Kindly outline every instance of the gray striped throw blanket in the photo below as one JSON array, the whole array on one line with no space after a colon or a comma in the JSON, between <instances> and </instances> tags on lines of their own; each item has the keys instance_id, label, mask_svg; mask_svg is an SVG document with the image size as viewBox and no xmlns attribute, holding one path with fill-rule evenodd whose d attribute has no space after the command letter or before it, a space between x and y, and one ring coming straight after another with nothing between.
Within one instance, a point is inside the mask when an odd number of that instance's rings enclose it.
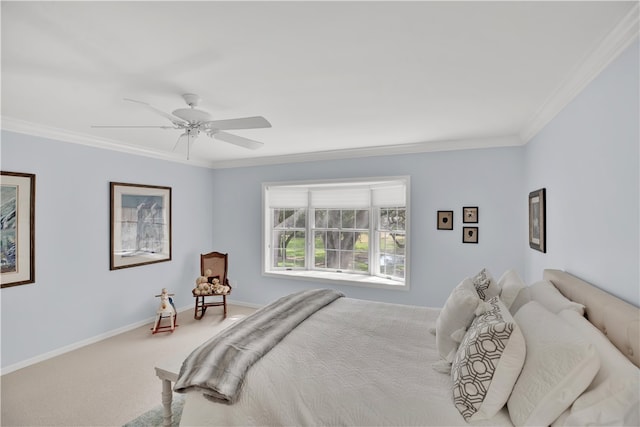
<instances>
[{"instance_id":1,"label":"gray striped throw blanket","mask_svg":"<svg viewBox=\"0 0 640 427\"><path fill-rule=\"evenodd\" d=\"M251 315L213 337L193 351L183 363L173 391L180 393L196 390L200 391L210 400L233 403L237 400L244 377L249 368L299 324L314 313L344 295L339 292L328 289L317 289L298 292L284 297L260 309Z\"/></svg>"}]
</instances>

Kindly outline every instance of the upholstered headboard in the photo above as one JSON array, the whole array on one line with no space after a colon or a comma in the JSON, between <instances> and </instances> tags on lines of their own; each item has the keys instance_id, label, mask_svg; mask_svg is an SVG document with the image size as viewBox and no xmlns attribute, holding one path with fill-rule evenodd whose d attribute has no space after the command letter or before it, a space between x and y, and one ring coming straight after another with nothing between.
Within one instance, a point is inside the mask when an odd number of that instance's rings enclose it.
<instances>
[{"instance_id":1,"label":"upholstered headboard","mask_svg":"<svg viewBox=\"0 0 640 427\"><path fill-rule=\"evenodd\" d=\"M543 278L552 282L561 293L569 299L585 306L585 317L608 337L611 342L631 361L640 368L640 309L566 272L559 270L546 269L543 274Z\"/></svg>"}]
</instances>

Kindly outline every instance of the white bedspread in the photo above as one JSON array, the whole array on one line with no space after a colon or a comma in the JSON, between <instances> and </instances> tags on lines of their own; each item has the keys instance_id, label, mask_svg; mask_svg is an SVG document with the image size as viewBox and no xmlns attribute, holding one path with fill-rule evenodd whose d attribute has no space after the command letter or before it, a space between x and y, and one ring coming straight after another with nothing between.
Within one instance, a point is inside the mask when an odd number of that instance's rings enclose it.
<instances>
[{"instance_id":1,"label":"white bedspread","mask_svg":"<svg viewBox=\"0 0 640 427\"><path fill-rule=\"evenodd\" d=\"M371 302L347 298L341 298L311 316L287 336L249 370L238 400L235 404L212 403L197 392L188 394L181 421L181 426L233 426L262 425L317 426L346 425L437 426L468 425L452 404L450 376L435 372L431 365L439 359L434 336L427 331L435 325L439 309ZM479 425L512 425L504 408L496 417Z\"/></svg>"}]
</instances>

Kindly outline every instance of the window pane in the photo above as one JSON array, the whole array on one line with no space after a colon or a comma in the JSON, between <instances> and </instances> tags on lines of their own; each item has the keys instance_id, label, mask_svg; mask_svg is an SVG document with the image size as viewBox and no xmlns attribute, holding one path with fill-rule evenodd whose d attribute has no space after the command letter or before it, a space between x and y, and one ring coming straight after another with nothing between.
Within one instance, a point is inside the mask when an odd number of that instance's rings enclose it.
<instances>
[{"instance_id":1,"label":"window pane","mask_svg":"<svg viewBox=\"0 0 640 427\"><path fill-rule=\"evenodd\" d=\"M395 252L396 254L405 255L406 237L404 234L395 234Z\"/></svg>"},{"instance_id":2,"label":"window pane","mask_svg":"<svg viewBox=\"0 0 640 427\"><path fill-rule=\"evenodd\" d=\"M353 232L341 232L340 241L340 248L341 250L345 250L352 251L354 247L355 241L355 233Z\"/></svg>"},{"instance_id":3,"label":"window pane","mask_svg":"<svg viewBox=\"0 0 640 427\"><path fill-rule=\"evenodd\" d=\"M295 227L298 228L305 228L306 226L306 210L304 209L298 209L295 215Z\"/></svg>"},{"instance_id":4,"label":"window pane","mask_svg":"<svg viewBox=\"0 0 640 427\"><path fill-rule=\"evenodd\" d=\"M281 219L281 214L279 209L273 209L273 226L274 228L278 228L282 220Z\"/></svg>"},{"instance_id":5,"label":"window pane","mask_svg":"<svg viewBox=\"0 0 640 427\"><path fill-rule=\"evenodd\" d=\"M368 229L369 227L369 211L367 210L360 210L356 211L356 228L361 229Z\"/></svg>"},{"instance_id":6,"label":"window pane","mask_svg":"<svg viewBox=\"0 0 640 427\"><path fill-rule=\"evenodd\" d=\"M397 255L395 260L393 276L396 277L403 278L405 277L404 273L405 269L405 257L403 256Z\"/></svg>"},{"instance_id":7,"label":"window pane","mask_svg":"<svg viewBox=\"0 0 640 427\"><path fill-rule=\"evenodd\" d=\"M354 270L362 272L369 272L369 236L367 232L358 233L358 235L354 249Z\"/></svg>"},{"instance_id":8,"label":"window pane","mask_svg":"<svg viewBox=\"0 0 640 427\"><path fill-rule=\"evenodd\" d=\"M343 210L342 213L342 228L345 229L353 229L355 226L355 211L353 210Z\"/></svg>"},{"instance_id":9,"label":"window pane","mask_svg":"<svg viewBox=\"0 0 640 427\"><path fill-rule=\"evenodd\" d=\"M328 228L333 228L337 229L340 228L340 210L328 210Z\"/></svg>"},{"instance_id":10,"label":"window pane","mask_svg":"<svg viewBox=\"0 0 640 427\"><path fill-rule=\"evenodd\" d=\"M315 227L318 228L327 228L327 223L328 217L327 210L323 209L316 209L315 212Z\"/></svg>"},{"instance_id":11,"label":"window pane","mask_svg":"<svg viewBox=\"0 0 640 427\"><path fill-rule=\"evenodd\" d=\"M343 270L354 270L353 265L353 253L349 251L340 251L340 269Z\"/></svg>"},{"instance_id":12,"label":"window pane","mask_svg":"<svg viewBox=\"0 0 640 427\"><path fill-rule=\"evenodd\" d=\"M285 212L284 216L284 226L288 228L289 228L293 227L294 223L294 213L295 211L291 209L287 209L283 211Z\"/></svg>"},{"instance_id":13,"label":"window pane","mask_svg":"<svg viewBox=\"0 0 640 427\"><path fill-rule=\"evenodd\" d=\"M335 250L327 250L326 253L326 267L332 269L339 269L339 252Z\"/></svg>"},{"instance_id":14,"label":"window pane","mask_svg":"<svg viewBox=\"0 0 640 427\"><path fill-rule=\"evenodd\" d=\"M328 250L336 250L340 248L340 232L336 231L329 231L326 233L325 248Z\"/></svg>"},{"instance_id":15,"label":"window pane","mask_svg":"<svg viewBox=\"0 0 640 427\"><path fill-rule=\"evenodd\" d=\"M285 265L288 267L304 267L304 262L305 256L304 252L305 246L305 231L296 231L288 234L286 243L286 254Z\"/></svg>"},{"instance_id":16,"label":"window pane","mask_svg":"<svg viewBox=\"0 0 640 427\"><path fill-rule=\"evenodd\" d=\"M314 233L314 265L318 268L326 268L326 259L324 241L327 232L322 231L318 232L318 231Z\"/></svg>"},{"instance_id":17,"label":"window pane","mask_svg":"<svg viewBox=\"0 0 640 427\"><path fill-rule=\"evenodd\" d=\"M379 228L382 230L389 230L388 211L385 209L380 209L379 224Z\"/></svg>"}]
</instances>

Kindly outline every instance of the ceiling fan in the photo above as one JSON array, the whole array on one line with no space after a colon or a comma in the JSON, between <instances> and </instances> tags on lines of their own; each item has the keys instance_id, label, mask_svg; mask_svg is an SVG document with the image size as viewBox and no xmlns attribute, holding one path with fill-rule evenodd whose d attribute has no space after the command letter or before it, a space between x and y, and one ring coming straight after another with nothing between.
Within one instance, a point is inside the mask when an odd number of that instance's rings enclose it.
<instances>
[{"instance_id":1,"label":"ceiling fan","mask_svg":"<svg viewBox=\"0 0 640 427\"><path fill-rule=\"evenodd\" d=\"M240 129L271 128L271 124L264 117L259 116L221 120L211 120L211 115L206 111L196 108L200 100L200 96L193 94L184 94L182 96L189 108L180 108L175 110L170 114L156 108L147 103L129 98L124 98L125 101L136 103L168 119L173 124L164 126L134 125L94 125L93 128L145 128L180 129L184 132L179 136L173 149L174 151L183 137L187 137L187 158L189 158L189 147L202 132L210 137L242 147L255 150L265 145L260 142L225 132L225 130Z\"/></svg>"}]
</instances>

